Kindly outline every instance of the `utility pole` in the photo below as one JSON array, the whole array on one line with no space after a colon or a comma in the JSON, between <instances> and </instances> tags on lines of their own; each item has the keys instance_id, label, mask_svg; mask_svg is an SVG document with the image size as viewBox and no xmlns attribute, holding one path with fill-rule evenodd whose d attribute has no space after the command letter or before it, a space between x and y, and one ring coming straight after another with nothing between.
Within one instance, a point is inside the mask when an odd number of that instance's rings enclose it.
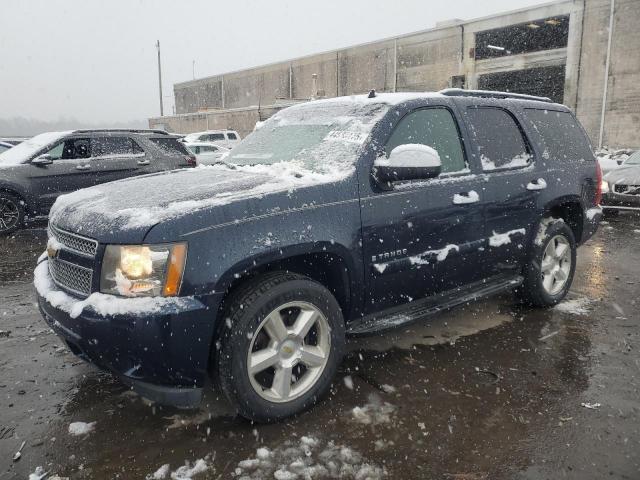
<instances>
[{"instance_id":1,"label":"utility pole","mask_svg":"<svg viewBox=\"0 0 640 480\"><path fill-rule=\"evenodd\" d=\"M162 86L162 81L161 66L160 47L160 43L158 39L156 44L157 50L158 68L159 90L160 111L160 115L162 118L163 114L163 109Z\"/></svg>"}]
</instances>

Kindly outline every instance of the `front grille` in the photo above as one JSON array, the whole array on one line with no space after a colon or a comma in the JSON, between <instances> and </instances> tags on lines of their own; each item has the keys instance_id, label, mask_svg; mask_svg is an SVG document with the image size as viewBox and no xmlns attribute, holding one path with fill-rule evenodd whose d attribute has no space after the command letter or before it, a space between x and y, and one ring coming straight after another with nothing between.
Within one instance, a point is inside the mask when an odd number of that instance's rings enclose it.
<instances>
[{"instance_id":1,"label":"front grille","mask_svg":"<svg viewBox=\"0 0 640 480\"><path fill-rule=\"evenodd\" d=\"M98 241L72 233L61 230L50 224L49 229L49 237L54 238L68 250L88 257L95 257L97 251Z\"/></svg>"},{"instance_id":2,"label":"front grille","mask_svg":"<svg viewBox=\"0 0 640 480\"><path fill-rule=\"evenodd\" d=\"M616 193L630 195L640 195L640 185L627 185L618 184L614 185L614 192Z\"/></svg>"},{"instance_id":3,"label":"front grille","mask_svg":"<svg viewBox=\"0 0 640 480\"><path fill-rule=\"evenodd\" d=\"M85 297L90 295L92 287L93 270L56 258L49 258L49 271L56 285L72 293Z\"/></svg>"}]
</instances>

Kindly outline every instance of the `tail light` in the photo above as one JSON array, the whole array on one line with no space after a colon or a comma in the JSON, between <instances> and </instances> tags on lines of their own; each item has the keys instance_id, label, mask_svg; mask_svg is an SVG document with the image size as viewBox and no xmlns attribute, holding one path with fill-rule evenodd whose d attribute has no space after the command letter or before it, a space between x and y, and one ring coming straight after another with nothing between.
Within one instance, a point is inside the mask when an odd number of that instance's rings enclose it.
<instances>
[{"instance_id":1,"label":"tail light","mask_svg":"<svg viewBox=\"0 0 640 480\"><path fill-rule=\"evenodd\" d=\"M601 167L598 161L596 159L596 186L595 199L594 201L595 205L600 205L602 198L602 186L603 176Z\"/></svg>"},{"instance_id":2,"label":"tail light","mask_svg":"<svg viewBox=\"0 0 640 480\"><path fill-rule=\"evenodd\" d=\"M195 155L191 154L189 155L187 155L184 157L187 165L193 167L197 166L197 160Z\"/></svg>"}]
</instances>

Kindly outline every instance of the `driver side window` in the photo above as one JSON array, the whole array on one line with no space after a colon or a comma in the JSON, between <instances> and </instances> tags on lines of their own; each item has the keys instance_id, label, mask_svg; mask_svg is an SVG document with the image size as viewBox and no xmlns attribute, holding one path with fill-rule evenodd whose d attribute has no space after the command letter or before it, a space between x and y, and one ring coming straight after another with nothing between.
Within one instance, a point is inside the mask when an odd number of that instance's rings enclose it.
<instances>
[{"instance_id":1,"label":"driver side window","mask_svg":"<svg viewBox=\"0 0 640 480\"><path fill-rule=\"evenodd\" d=\"M385 151L387 158L395 147L407 144L421 144L434 148L439 154L442 164L441 173L448 173L464 171L467 167L459 133L455 120L449 110L445 108L423 108L409 113L403 117L393 132L385 147Z\"/></svg>"},{"instance_id":2,"label":"driver side window","mask_svg":"<svg viewBox=\"0 0 640 480\"><path fill-rule=\"evenodd\" d=\"M51 160L80 159L90 158L89 140L85 138L80 139L76 138L74 139L68 139L61 142L45 153L51 155Z\"/></svg>"}]
</instances>

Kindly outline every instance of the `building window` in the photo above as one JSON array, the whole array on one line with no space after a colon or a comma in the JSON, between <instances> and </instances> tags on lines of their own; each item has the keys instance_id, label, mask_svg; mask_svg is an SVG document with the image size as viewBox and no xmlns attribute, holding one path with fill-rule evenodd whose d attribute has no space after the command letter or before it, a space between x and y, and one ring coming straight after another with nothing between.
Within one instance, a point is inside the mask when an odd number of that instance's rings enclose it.
<instances>
[{"instance_id":1,"label":"building window","mask_svg":"<svg viewBox=\"0 0 640 480\"><path fill-rule=\"evenodd\" d=\"M478 89L485 90L499 91L532 95L546 97L558 103L564 103L565 64L557 66L545 67L494 73L481 75L478 78Z\"/></svg>"},{"instance_id":2,"label":"building window","mask_svg":"<svg viewBox=\"0 0 640 480\"><path fill-rule=\"evenodd\" d=\"M569 16L558 16L480 32L476 33L475 59L479 60L553 49L563 48L567 46L569 30Z\"/></svg>"}]
</instances>

